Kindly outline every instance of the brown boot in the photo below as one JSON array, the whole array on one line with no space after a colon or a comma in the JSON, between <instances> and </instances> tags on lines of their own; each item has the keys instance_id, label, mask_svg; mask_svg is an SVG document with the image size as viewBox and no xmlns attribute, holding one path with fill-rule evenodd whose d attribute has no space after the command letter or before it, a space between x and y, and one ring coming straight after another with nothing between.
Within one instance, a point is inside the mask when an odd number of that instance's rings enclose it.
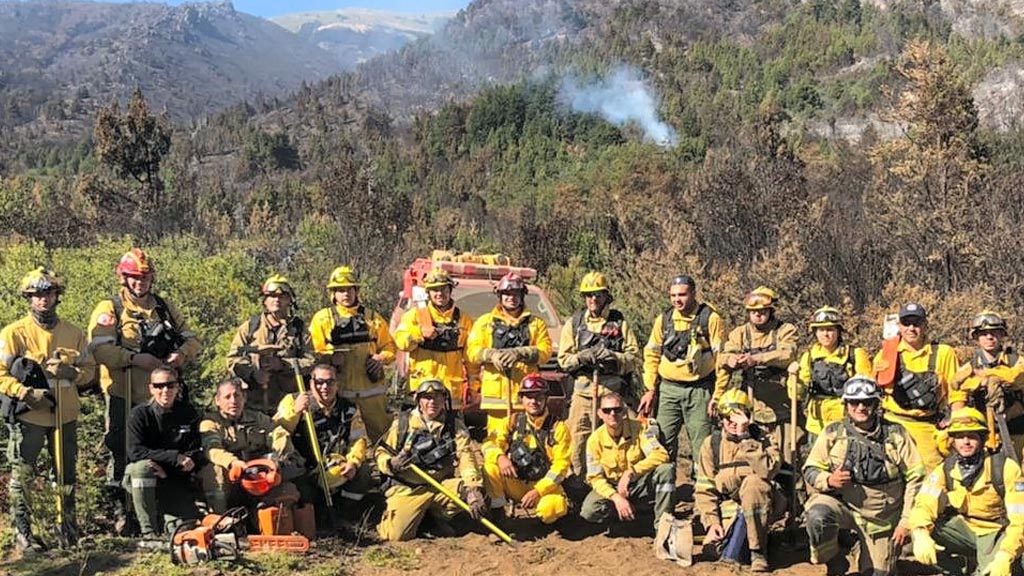
<instances>
[{"instance_id":1,"label":"brown boot","mask_svg":"<svg viewBox=\"0 0 1024 576\"><path fill-rule=\"evenodd\" d=\"M751 550L751 562L750 566L752 572L770 572L770 567L766 556L759 551L755 550Z\"/></svg>"}]
</instances>

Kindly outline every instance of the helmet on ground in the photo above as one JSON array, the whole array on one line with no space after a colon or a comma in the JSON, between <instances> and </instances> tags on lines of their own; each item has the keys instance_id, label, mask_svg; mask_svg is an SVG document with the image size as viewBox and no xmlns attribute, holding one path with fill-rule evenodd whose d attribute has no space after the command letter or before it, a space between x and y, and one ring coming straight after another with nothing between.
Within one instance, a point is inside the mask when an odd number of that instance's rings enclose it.
<instances>
[{"instance_id":1,"label":"helmet on ground","mask_svg":"<svg viewBox=\"0 0 1024 576\"><path fill-rule=\"evenodd\" d=\"M535 393L542 393L547 394L549 391L549 387L548 382L537 373L532 373L526 375L521 382L519 393L519 395L523 395Z\"/></svg>"},{"instance_id":2,"label":"helmet on ground","mask_svg":"<svg viewBox=\"0 0 1024 576\"><path fill-rule=\"evenodd\" d=\"M270 459L263 458L248 461L241 475L241 486L248 493L255 496L263 496L282 482L277 465Z\"/></svg>"},{"instance_id":3,"label":"helmet on ground","mask_svg":"<svg viewBox=\"0 0 1024 576\"><path fill-rule=\"evenodd\" d=\"M416 398L419 398L420 396L437 392L441 392L447 394L447 389L441 380L434 379L426 379L421 382L416 389L414 394Z\"/></svg>"},{"instance_id":4,"label":"helmet on ground","mask_svg":"<svg viewBox=\"0 0 1024 576\"><path fill-rule=\"evenodd\" d=\"M602 292L610 292L610 287L606 277L603 273L594 271L595 272L588 272L582 279L579 288L579 292L583 294Z\"/></svg>"},{"instance_id":5,"label":"helmet on ground","mask_svg":"<svg viewBox=\"0 0 1024 576\"><path fill-rule=\"evenodd\" d=\"M970 336L975 339L980 332L990 330L998 330L1007 331L1007 325L1004 319L996 312L989 310L984 310L973 318L970 325Z\"/></svg>"},{"instance_id":6,"label":"helmet on ground","mask_svg":"<svg viewBox=\"0 0 1024 576\"><path fill-rule=\"evenodd\" d=\"M327 479L328 487L332 490L336 489L346 483L348 479L343 472L343 467L346 462L345 457L339 454L333 454L326 458L325 469Z\"/></svg>"},{"instance_id":7,"label":"helmet on ground","mask_svg":"<svg viewBox=\"0 0 1024 576\"><path fill-rule=\"evenodd\" d=\"M327 285L328 289L355 287L361 287L362 285L358 280L356 272L350 266L339 266L331 272Z\"/></svg>"},{"instance_id":8,"label":"helmet on ground","mask_svg":"<svg viewBox=\"0 0 1024 576\"><path fill-rule=\"evenodd\" d=\"M880 400L881 394L878 385L875 380L867 376L859 375L855 375L847 380L844 385L842 397L843 402L848 402L854 400Z\"/></svg>"},{"instance_id":9,"label":"helmet on ground","mask_svg":"<svg viewBox=\"0 0 1024 576\"><path fill-rule=\"evenodd\" d=\"M140 277L155 273L155 268L150 261L145 253L140 248L131 248L129 251L122 255L115 269L116 274L120 276L129 276Z\"/></svg>"},{"instance_id":10,"label":"helmet on ground","mask_svg":"<svg viewBox=\"0 0 1024 576\"><path fill-rule=\"evenodd\" d=\"M519 291L524 295L528 293L528 289L524 280L520 275L510 272L501 277L497 285L495 286L494 291L496 293Z\"/></svg>"},{"instance_id":11,"label":"helmet on ground","mask_svg":"<svg viewBox=\"0 0 1024 576\"><path fill-rule=\"evenodd\" d=\"M951 434L973 432L987 433L988 429L985 417L976 409L968 407L964 407L953 411L951 415L950 423L946 433Z\"/></svg>"},{"instance_id":12,"label":"helmet on ground","mask_svg":"<svg viewBox=\"0 0 1024 576\"><path fill-rule=\"evenodd\" d=\"M843 330L842 317L839 310L830 306L825 306L816 310L811 317L808 326L812 333L816 328L833 327Z\"/></svg>"},{"instance_id":13,"label":"helmet on ground","mask_svg":"<svg viewBox=\"0 0 1024 576\"><path fill-rule=\"evenodd\" d=\"M289 280L284 276L279 274L273 274L265 280L260 289L261 296L279 296L283 294L288 294L294 298L295 294L293 289L290 284Z\"/></svg>"},{"instance_id":14,"label":"helmet on ground","mask_svg":"<svg viewBox=\"0 0 1024 576\"><path fill-rule=\"evenodd\" d=\"M20 291L24 296L28 296L45 293L55 289L59 295L63 292L64 288L63 281L56 276L54 272L43 267L38 267L27 274L22 278L19 284Z\"/></svg>"},{"instance_id":15,"label":"helmet on ground","mask_svg":"<svg viewBox=\"0 0 1024 576\"><path fill-rule=\"evenodd\" d=\"M727 417L734 413L741 412L748 416L753 412L753 403L745 391L738 389L731 389L724 392L719 399L717 404L719 413L724 417Z\"/></svg>"},{"instance_id":16,"label":"helmet on ground","mask_svg":"<svg viewBox=\"0 0 1024 576\"><path fill-rule=\"evenodd\" d=\"M747 294L744 300L744 306L746 310L754 310L773 309L778 298L777 293L765 286L759 286Z\"/></svg>"},{"instance_id":17,"label":"helmet on ground","mask_svg":"<svg viewBox=\"0 0 1024 576\"><path fill-rule=\"evenodd\" d=\"M452 279L448 271L439 267L435 267L423 278L423 289L433 289L442 288L445 286L455 287L458 283Z\"/></svg>"}]
</instances>

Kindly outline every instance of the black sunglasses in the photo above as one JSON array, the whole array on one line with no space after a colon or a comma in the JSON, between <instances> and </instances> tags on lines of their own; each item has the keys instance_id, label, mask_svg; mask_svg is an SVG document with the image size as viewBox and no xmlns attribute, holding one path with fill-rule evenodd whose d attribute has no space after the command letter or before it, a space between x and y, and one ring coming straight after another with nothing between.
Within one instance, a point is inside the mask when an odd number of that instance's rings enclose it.
<instances>
[{"instance_id":1,"label":"black sunglasses","mask_svg":"<svg viewBox=\"0 0 1024 576\"><path fill-rule=\"evenodd\" d=\"M156 389L161 389L172 388L177 387L179 381L169 381L167 382L157 382L149 384Z\"/></svg>"},{"instance_id":2,"label":"black sunglasses","mask_svg":"<svg viewBox=\"0 0 1024 576\"><path fill-rule=\"evenodd\" d=\"M924 318L916 317L906 317L899 320L899 323L904 326L913 326L918 327L922 326L925 322Z\"/></svg>"},{"instance_id":3,"label":"black sunglasses","mask_svg":"<svg viewBox=\"0 0 1024 576\"><path fill-rule=\"evenodd\" d=\"M620 406L615 407L601 407L600 409L603 414L609 415L616 414L620 414L624 412L624 408Z\"/></svg>"},{"instance_id":4,"label":"black sunglasses","mask_svg":"<svg viewBox=\"0 0 1024 576\"><path fill-rule=\"evenodd\" d=\"M848 401L849 404L854 405L861 405L869 407L874 407L878 405L880 401L873 399L854 399Z\"/></svg>"},{"instance_id":5,"label":"black sunglasses","mask_svg":"<svg viewBox=\"0 0 1024 576\"><path fill-rule=\"evenodd\" d=\"M325 385L329 385L333 383L335 379L331 378L325 379L313 378L312 381L314 384Z\"/></svg>"}]
</instances>

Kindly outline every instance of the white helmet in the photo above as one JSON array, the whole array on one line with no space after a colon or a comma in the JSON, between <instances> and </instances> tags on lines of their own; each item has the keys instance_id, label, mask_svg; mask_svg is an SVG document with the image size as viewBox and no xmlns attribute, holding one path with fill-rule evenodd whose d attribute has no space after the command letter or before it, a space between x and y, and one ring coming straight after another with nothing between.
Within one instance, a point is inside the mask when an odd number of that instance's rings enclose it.
<instances>
[{"instance_id":1,"label":"white helmet","mask_svg":"<svg viewBox=\"0 0 1024 576\"><path fill-rule=\"evenodd\" d=\"M881 396L877 383L871 377L860 375L855 375L846 381L844 385L842 400L846 402L853 400L880 400Z\"/></svg>"}]
</instances>

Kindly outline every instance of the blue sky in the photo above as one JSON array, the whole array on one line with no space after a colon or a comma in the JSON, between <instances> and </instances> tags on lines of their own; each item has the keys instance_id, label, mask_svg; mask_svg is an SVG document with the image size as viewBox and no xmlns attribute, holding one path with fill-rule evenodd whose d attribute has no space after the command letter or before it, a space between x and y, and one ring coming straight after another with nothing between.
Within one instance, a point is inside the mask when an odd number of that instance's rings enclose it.
<instances>
[{"instance_id":1,"label":"blue sky","mask_svg":"<svg viewBox=\"0 0 1024 576\"><path fill-rule=\"evenodd\" d=\"M233 0L233 4L236 10L264 17L274 16L281 14L310 11L331 10L341 8L356 7L407 12L424 12L458 10L467 6L471 0L311 0ZM163 0L163 3L174 5L182 4L185 0ZM126 2L132 0L113 0L120 2Z\"/></svg>"}]
</instances>

